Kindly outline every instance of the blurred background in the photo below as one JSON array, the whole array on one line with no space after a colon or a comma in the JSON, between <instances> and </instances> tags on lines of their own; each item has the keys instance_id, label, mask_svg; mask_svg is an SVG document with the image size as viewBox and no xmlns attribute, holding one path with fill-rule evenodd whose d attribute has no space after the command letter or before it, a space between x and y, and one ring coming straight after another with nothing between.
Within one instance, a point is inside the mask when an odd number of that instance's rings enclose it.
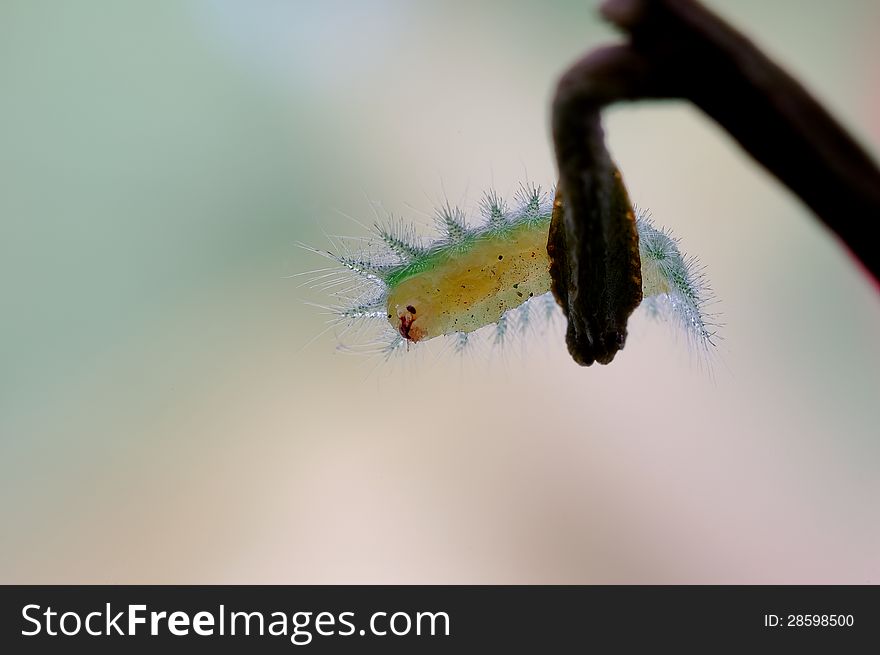
<instances>
[{"instance_id":1,"label":"blurred background","mask_svg":"<svg viewBox=\"0 0 880 655\"><path fill-rule=\"evenodd\" d=\"M207 0L141 2L4 0L0 7L0 583L880 583L880 295L808 211L698 111L677 103L617 107L605 117L609 143L635 200L682 238L685 250L701 257L717 296L723 337L710 375L666 326L635 315L626 348L609 367L578 368L567 356L560 324L506 352L464 355L429 349L388 365L337 351L333 331L317 339L327 317L301 301L328 301L289 276L327 265L295 242L327 246L325 234L362 235L373 218L370 199L419 225L443 195L472 209L489 185L509 195L526 179L550 186L556 176L548 134L548 107L555 79L579 53L616 37L598 18L594 2L326 2ZM712 0L708 4L744 30L807 85L877 157L880 152L880 6L873 0Z\"/></svg>"}]
</instances>

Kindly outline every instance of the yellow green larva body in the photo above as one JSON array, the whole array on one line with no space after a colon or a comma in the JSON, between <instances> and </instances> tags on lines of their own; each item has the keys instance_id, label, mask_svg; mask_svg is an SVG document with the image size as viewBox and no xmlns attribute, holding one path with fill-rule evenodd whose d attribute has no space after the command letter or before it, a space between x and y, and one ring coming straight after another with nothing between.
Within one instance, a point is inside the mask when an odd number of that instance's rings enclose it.
<instances>
[{"instance_id":1,"label":"yellow green larva body","mask_svg":"<svg viewBox=\"0 0 880 655\"><path fill-rule=\"evenodd\" d=\"M436 259L421 271L405 279L389 290L387 304L388 320L401 336L413 342L456 333L469 333L489 324L497 323L507 311L517 308L532 297L545 294L550 289L549 260L546 247L549 224L542 221L522 224L495 238L480 238Z\"/></svg>"},{"instance_id":2,"label":"yellow green larva body","mask_svg":"<svg viewBox=\"0 0 880 655\"><path fill-rule=\"evenodd\" d=\"M650 297L661 294L667 294L670 290L669 281L664 275L664 273L657 261L651 258L647 258L642 264L641 268L642 276L642 285L643 297Z\"/></svg>"},{"instance_id":3,"label":"yellow green larva body","mask_svg":"<svg viewBox=\"0 0 880 655\"><path fill-rule=\"evenodd\" d=\"M314 285L326 289L342 289L335 294L342 302L327 307L349 331L355 323L384 324L378 344L387 355L397 350L399 346L454 335L462 344L471 333L491 325L496 325L496 342L502 341L510 329L525 326L533 301L538 299L547 314L557 311L552 295L547 244L552 208L548 195L538 187L523 185L518 195L515 209L511 210L493 191L486 194L480 206L484 221L480 226L467 227L463 212L446 204L435 215L443 236L426 246L406 226L386 227L375 225L377 242L365 247L359 240L355 251L340 239L336 252L314 251L335 261L341 268L315 272ZM643 302L653 314L679 321L696 344L713 345L713 331L704 310L709 291L693 261L682 256L675 239L665 231L655 228L646 213L635 211L642 271Z\"/></svg>"}]
</instances>

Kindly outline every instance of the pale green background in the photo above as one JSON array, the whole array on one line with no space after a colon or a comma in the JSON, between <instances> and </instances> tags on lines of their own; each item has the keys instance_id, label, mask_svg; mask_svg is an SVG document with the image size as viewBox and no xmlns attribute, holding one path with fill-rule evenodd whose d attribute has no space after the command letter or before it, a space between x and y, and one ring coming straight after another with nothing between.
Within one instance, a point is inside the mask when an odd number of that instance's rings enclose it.
<instances>
[{"instance_id":1,"label":"pale green background","mask_svg":"<svg viewBox=\"0 0 880 655\"><path fill-rule=\"evenodd\" d=\"M1 0L0 22L0 582L233 582L634 582L880 582L880 297L834 240L789 193L760 170L704 116L680 104L616 108L607 118L609 141L635 201L650 208L707 266L725 326L713 376L707 375L663 326L635 317L626 349L610 367L578 368L567 358L558 327L504 354L478 352L461 358L437 350L388 367L336 352L332 332L303 349L325 319L300 300L323 300L286 276L326 264L293 244L327 245L323 233L363 234L343 213L371 222L370 198L417 222L443 193L472 207L488 184L508 193L526 178L548 185L555 180L546 116L554 79L579 52L615 37L587 2L21 1ZM880 140L880 5L873 1L714 1L709 4L743 28L818 94L876 157Z\"/></svg>"}]
</instances>

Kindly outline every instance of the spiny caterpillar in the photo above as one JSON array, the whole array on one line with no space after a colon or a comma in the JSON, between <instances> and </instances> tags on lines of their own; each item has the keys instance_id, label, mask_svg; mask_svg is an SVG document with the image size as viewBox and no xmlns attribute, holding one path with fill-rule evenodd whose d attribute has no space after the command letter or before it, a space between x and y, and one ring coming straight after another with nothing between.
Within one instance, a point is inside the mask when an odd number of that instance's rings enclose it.
<instances>
[{"instance_id":1,"label":"spiny caterpillar","mask_svg":"<svg viewBox=\"0 0 880 655\"><path fill-rule=\"evenodd\" d=\"M485 194L479 206L484 221L477 227L468 227L463 211L446 203L434 213L442 237L425 246L409 227L374 225L374 235L353 249L350 239L337 239L335 253L302 246L335 262L337 267L311 272L313 286L332 292L339 303L322 307L334 315L333 324L383 321L386 340L382 350L389 354L404 345L452 335L462 345L475 330L495 324L497 341L503 340L510 327L510 317L515 310L527 314L528 306L538 301L546 312L556 308L551 289L547 243L552 211L550 197L535 186L523 185L517 195L513 210L493 190ZM647 213L636 209L644 302L652 314L678 320L692 340L703 347L714 345L712 326L705 311L709 293L694 259L684 258L676 240L666 231L655 227Z\"/></svg>"}]
</instances>

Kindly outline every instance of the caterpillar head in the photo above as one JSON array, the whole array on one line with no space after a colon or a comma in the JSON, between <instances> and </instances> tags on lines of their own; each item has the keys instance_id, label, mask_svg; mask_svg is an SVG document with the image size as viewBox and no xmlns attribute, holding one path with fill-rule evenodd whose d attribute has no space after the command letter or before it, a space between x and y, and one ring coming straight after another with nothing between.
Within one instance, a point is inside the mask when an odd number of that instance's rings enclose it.
<instances>
[{"instance_id":1,"label":"caterpillar head","mask_svg":"<svg viewBox=\"0 0 880 655\"><path fill-rule=\"evenodd\" d=\"M425 312L420 316L415 305L416 300L403 304L393 303L389 302L388 311L389 321L399 334L405 339L409 341L416 342L422 339L426 334L425 329L416 322L425 315Z\"/></svg>"}]
</instances>

